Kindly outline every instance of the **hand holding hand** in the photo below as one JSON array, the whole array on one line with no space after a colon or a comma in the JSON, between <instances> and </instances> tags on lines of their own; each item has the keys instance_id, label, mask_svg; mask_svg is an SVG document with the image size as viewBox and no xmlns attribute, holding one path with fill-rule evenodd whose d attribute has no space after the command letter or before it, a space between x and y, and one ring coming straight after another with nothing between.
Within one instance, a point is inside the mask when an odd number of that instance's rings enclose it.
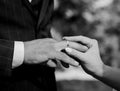
<instances>
[{"instance_id":1,"label":"hand holding hand","mask_svg":"<svg viewBox=\"0 0 120 91\"><path fill-rule=\"evenodd\" d=\"M24 63L29 64L39 64L41 63L48 62L48 65L50 66L53 65L51 66L56 66L56 64L55 63L51 61L52 62L49 62L47 61L54 59L56 59L64 62L74 66L78 66L79 64L79 63L75 61L75 60L71 58L66 54L60 51L60 50L65 49L66 45L66 42L65 41L59 42L56 41L56 40L48 38L44 39L40 39L26 42L24 42L25 48L25 52Z\"/></svg>"},{"instance_id":2,"label":"hand holding hand","mask_svg":"<svg viewBox=\"0 0 120 91\"><path fill-rule=\"evenodd\" d=\"M78 58L80 62L85 71L90 74L91 73L93 73L97 75L102 76L103 74L103 65L104 65L101 59L99 49L97 40L88 38L89 37L80 36L77 36L73 37L65 37L66 40L70 41L79 42L86 45L89 49L85 52L78 51L80 50L73 47L71 48L66 48L66 52L70 55L71 55L77 58L77 60Z\"/></svg>"}]
</instances>

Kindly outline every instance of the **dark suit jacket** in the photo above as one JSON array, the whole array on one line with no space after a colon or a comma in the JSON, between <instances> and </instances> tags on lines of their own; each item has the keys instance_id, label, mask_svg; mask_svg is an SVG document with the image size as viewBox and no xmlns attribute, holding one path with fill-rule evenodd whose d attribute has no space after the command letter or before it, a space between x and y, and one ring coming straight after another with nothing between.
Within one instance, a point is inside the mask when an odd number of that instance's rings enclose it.
<instances>
[{"instance_id":1,"label":"dark suit jacket","mask_svg":"<svg viewBox=\"0 0 120 91\"><path fill-rule=\"evenodd\" d=\"M28 41L39 38L44 37L45 37L43 31L47 30L48 29L47 26L50 22L49 22L51 15L51 14L53 7L53 0L41 0L39 4L33 3L33 5L28 2L28 0L0 0L0 91L55 91L56 89L54 73L54 69L50 68L49 67L40 65L41 64L35 65L28 65L24 64L17 68L13 69L12 68L12 63L14 47L14 41Z\"/></svg>"}]
</instances>

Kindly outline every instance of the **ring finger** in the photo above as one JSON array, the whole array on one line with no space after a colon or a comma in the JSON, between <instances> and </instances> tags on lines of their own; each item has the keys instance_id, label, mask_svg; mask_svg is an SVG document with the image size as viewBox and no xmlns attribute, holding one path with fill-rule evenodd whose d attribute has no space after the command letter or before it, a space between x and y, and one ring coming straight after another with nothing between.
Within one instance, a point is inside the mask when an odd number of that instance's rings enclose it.
<instances>
[{"instance_id":1,"label":"ring finger","mask_svg":"<svg viewBox=\"0 0 120 91\"><path fill-rule=\"evenodd\" d=\"M88 47L79 43L75 42L69 42L71 41L68 42L67 40L67 47L69 47L77 50L82 52L86 52L88 49Z\"/></svg>"}]
</instances>

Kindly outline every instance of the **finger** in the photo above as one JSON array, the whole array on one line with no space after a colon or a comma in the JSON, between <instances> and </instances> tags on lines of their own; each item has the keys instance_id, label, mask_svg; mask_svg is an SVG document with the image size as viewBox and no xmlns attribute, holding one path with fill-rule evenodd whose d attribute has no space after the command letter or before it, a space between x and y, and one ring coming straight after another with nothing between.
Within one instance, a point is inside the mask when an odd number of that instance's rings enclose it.
<instances>
[{"instance_id":1,"label":"finger","mask_svg":"<svg viewBox=\"0 0 120 91\"><path fill-rule=\"evenodd\" d=\"M70 42L62 41L55 44L55 49L58 51L60 51L64 49L68 46L77 50L84 52L88 50L88 47L79 43L73 42L72 42L68 41ZM68 44L67 45L67 43L68 43Z\"/></svg>"},{"instance_id":2,"label":"finger","mask_svg":"<svg viewBox=\"0 0 120 91\"><path fill-rule=\"evenodd\" d=\"M65 49L68 54L72 56L81 60L81 61L84 60L85 56L85 54L74 49L70 48L67 48Z\"/></svg>"},{"instance_id":3,"label":"finger","mask_svg":"<svg viewBox=\"0 0 120 91\"><path fill-rule=\"evenodd\" d=\"M73 42L69 42L69 44L68 44L70 48L72 48L82 52L86 52L88 49L88 47L79 43Z\"/></svg>"},{"instance_id":4,"label":"finger","mask_svg":"<svg viewBox=\"0 0 120 91\"><path fill-rule=\"evenodd\" d=\"M75 36L71 37L65 37L63 38L69 41L81 42L82 43L86 45L91 46L92 45L92 41L91 43L92 39L89 38L84 36Z\"/></svg>"},{"instance_id":5,"label":"finger","mask_svg":"<svg viewBox=\"0 0 120 91\"><path fill-rule=\"evenodd\" d=\"M66 41L63 41L55 43L54 48L55 46L56 51L60 51L66 48L67 44L66 46Z\"/></svg>"},{"instance_id":6,"label":"finger","mask_svg":"<svg viewBox=\"0 0 120 91\"><path fill-rule=\"evenodd\" d=\"M60 52L56 52L55 57L57 59L64 62L69 64L73 66L79 66L79 63L73 59L68 56L67 54Z\"/></svg>"},{"instance_id":7,"label":"finger","mask_svg":"<svg viewBox=\"0 0 120 91\"><path fill-rule=\"evenodd\" d=\"M49 67L53 67L53 68L57 67L57 65L54 61L50 60L47 62L47 64Z\"/></svg>"}]
</instances>

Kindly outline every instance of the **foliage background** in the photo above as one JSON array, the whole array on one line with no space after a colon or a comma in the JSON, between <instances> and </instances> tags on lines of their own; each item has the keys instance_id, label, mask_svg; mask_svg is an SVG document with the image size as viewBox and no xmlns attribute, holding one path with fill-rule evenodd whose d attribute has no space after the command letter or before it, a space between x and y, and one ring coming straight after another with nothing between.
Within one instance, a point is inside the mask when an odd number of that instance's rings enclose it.
<instances>
[{"instance_id":1,"label":"foliage background","mask_svg":"<svg viewBox=\"0 0 120 91\"><path fill-rule=\"evenodd\" d=\"M101 56L105 64L106 64L113 67L120 67L120 24L120 0L55 0L55 9L53 19L53 25L56 30L63 36L64 36L82 35L97 39L99 43L100 48ZM112 90L108 88L108 87L100 82L96 82L82 81L79 80L75 81L67 81L63 80L65 81L59 81L58 84L58 91L110 91ZM62 68L58 69L64 71L64 69L60 69ZM86 88L90 88L87 90L86 89ZM68 89L71 88L72 90Z\"/></svg>"}]
</instances>

